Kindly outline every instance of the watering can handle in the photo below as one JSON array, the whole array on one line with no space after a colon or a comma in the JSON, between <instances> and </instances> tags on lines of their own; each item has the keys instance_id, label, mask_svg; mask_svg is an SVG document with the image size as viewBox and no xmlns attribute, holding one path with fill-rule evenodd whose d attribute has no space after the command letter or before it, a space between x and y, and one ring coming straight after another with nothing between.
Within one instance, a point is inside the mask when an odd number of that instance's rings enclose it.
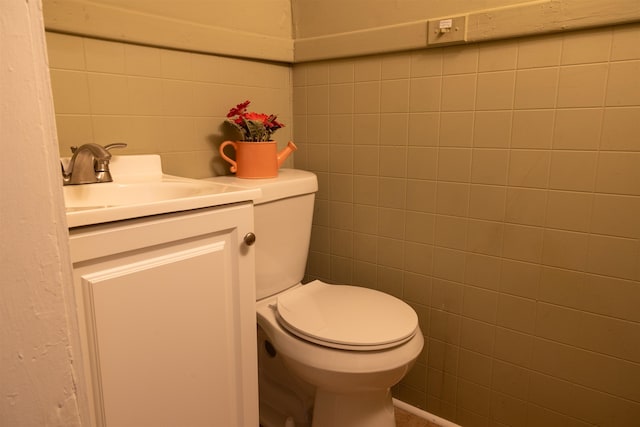
<instances>
[{"instance_id":1,"label":"watering can handle","mask_svg":"<svg viewBox=\"0 0 640 427\"><path fill-rule=\"evenodd\" d=\"M224 153L224 149L227 145L231 145L233 146L235 150L237 150L237 146L235 142L231 141L224 141L220 146L219 151L222 158L226 161L231 164L230 171L234 174L237 170L237 164L234 160L230 158Z\"/></svg>"}]
</instances>

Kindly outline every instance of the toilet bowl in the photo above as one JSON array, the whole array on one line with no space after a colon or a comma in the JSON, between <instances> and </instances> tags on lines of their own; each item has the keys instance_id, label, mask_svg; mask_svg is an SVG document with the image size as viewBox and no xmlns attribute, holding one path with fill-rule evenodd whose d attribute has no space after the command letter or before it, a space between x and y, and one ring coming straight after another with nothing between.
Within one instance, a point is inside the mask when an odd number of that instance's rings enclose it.
<instances>
[{"instance_id":1,"label":"toilet bowl","mask_svg":"<svg viewBox=\"0 0 640 427\"><path fill-rule=\"evenodd\" d=\"M258 329L260 398L260 422L263 427L289 426L336 427L396 427L390 389L404 377L422 350L424 342L415 311L406 303L388 294L358 286L328 284L318 280L302 285L309 248L315 194L318 181L313 173L283 168L276 179L240 179L229 176L210 178L218 182L261 189L263 195L254 201L254 216L256 271L256 308Z\"/></svg>"},{"instance_id":2,"label":"toilet bowl","mask_svg":"<svg viewBox=\"0 0 640 427\"><path fill-rule=\"evenodd\" d=\"M418 326L414 311L406 304L386 294L368 289L341 285L329 285L319 281L315 281L306 285L299 285L278 295L259 301L256 306L259 325L293 374L316 387L312 427L342 426L357 427L395 427L394 412L390 389L405 376L423 347L423 338ZM300 304L301 311L290 316L292 323L300 319L300 324L288 325L280 313L283 303L292 300ZM323 290L330 297L341 298L342 307L328 304L324 307L314 306ZM349 300L357 297L361 310L353 310L356 314L339 310L349 305ZM352 317L352 325L344 324L345 328L331 329L340 325L341 317ZM381 334L374 334L384 317L388 320ZM308 318L295 319L295 315L304 315L304 309L308 309ZM381 305L389 306L385 312L375 313ZM295 327L306 329L293 331ZM362 328L362 334L358 334L358 328Z\"/></svg>"}]
</instances>

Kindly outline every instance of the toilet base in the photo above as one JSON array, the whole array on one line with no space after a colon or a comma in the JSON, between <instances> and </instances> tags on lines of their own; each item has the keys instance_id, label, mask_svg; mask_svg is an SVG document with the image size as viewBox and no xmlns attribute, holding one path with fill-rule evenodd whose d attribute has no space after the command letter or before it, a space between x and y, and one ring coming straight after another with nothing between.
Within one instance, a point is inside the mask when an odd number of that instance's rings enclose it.
<instances>
[{"instance_id":1,"label":"toilet base","mask_svg":"<svg viewBox=\"0 0 640 427\"><path fill-rule=\"evenodd\" d=\"M390 389L365 392L341 394L317 389L313 413L312 427L396 427L394 409Z\"/></svg>"}]
</instances>

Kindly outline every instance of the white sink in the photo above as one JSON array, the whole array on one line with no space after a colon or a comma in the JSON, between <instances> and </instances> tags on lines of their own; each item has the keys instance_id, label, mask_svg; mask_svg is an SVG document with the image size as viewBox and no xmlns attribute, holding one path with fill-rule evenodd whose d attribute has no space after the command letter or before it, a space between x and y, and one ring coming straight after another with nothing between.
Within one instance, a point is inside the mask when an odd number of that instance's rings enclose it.
<instances>
[{"instance_id":1,"label":"white sink","mask_svg":"<svg viewBox=\"0 0 640 427\"><path fill-rule=\"evenodd\" d=\"M123 183L117 182L105 183L94 185L79 185L67 186L63 187L66 209L70 210L104 208L127 205L142 204L189 197L205 195L212 191L217 193L218 187L211 187L200 182L193 182L166 176L157 181Z\"/></svg>"},{"instance_id":2,"label":"white sink","mask_svg":"<svg viewBox=\"0 0 640 427\"><path fill-rule=\"evenodd\" d=\"M260 190L233 186L207 181L190 179L163 174L159 155L142 155L138 156L113 156L110 167L114 182L63 186L68 227L75 227L159 214L182 211L252 200L258 198L261 194Z\"/></svg>"}]
</instances>

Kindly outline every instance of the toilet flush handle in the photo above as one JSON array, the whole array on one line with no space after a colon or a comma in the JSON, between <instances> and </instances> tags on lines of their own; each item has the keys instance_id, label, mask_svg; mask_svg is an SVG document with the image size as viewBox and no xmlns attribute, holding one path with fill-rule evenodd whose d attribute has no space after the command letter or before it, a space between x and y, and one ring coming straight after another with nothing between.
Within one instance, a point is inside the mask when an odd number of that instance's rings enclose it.
<instances>
[{"instance_id":1,"label":"toilet flush handle","mask_svg":"<svg viewBox=\"0 0 640 427\"><path fill-rule=\"evenodd\" d=\"M244 242L247 246L251 246L255 243L256 239L256 237L254 233L250 232L244 236Z\"/></svg>"}]
</instances>

